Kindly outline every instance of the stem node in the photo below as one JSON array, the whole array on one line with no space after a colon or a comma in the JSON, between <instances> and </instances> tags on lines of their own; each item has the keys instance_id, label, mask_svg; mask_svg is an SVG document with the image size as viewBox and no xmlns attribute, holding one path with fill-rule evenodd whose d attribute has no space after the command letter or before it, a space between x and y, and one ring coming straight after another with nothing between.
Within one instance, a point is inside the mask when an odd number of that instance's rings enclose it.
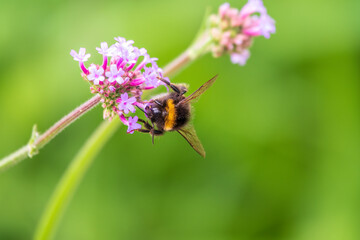
<instances>
[{"instance_id":1,"label":"stem node","mask_svg":"<svg viewBox=\"0 0 360 240\"><path fill-rule=\"evenodd\" d=\"M39 133L37 129L37 125L35 124L32 129L32 132L31 137L27 145L28 147L28 154L29 158L31 158L35 155L38 154L39 151L36 145L34 144L38 138L40 134Z\"/></svg>"}]
</instances>

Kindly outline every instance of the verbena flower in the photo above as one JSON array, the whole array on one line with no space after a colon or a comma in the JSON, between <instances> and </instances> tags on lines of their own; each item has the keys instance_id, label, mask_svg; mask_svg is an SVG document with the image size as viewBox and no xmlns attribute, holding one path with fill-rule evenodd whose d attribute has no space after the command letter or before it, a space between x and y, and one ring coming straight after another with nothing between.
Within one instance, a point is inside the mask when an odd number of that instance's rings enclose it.
<instances>
[{"instance_id":1,"label":"verbena flower","mask_svg":"<svg viewBox=\"0 0 360 240\"><path fill-rule=\"evenodd\" d=\"M105 73L106 77L108 77L108 81L111 83L114 83L115 81L119 84L120 84L124 83L124 79L121 77L124 75L125 71L122 69L120 68L119 70L116 64L112 64L110 67L110 70Z\"/></svg>"},{"instance_id":2,"label":"verbena flower","mask_svg":"<svg viewBox=\"0 0 360 240\"><path fill-rule=\"evenodd\" d=\"M90 54L86 54L86 49L84 48L80 48L78 54L75 50L71 50L70 55L73 56L74 60L79 62L80 67L84 73L89 74L89 71L85 68L84 63L85 62L88 60L91 55Z\"/></svg>"},{"instance_id":3,"label":"verbena flower","mask_svg":"<svg viewBox=\"0 0 360 240\"><path fill-rule=\"evenodd\" d=\"M271 34L275 33L275 21L267 14L267 10L263 4L262 0L249 0L247 4L240 10L233 8L231 8L229 3L225 3L219 7L218 14L210 15L210 34L213 40L211 51L216 58L225 54L230 54L232 63L243 65L245 64L250 55L249 49L252 44L253 38L261 35L268 39Z\"/></svg>"},{"instance_id":4,"label":"verbena flower","mask_svg":"<svg viewBox=\"0 0 360 240\"><path fill-rule=\"evenodd\" d=\"M128 119L128 121L126 125L128 126L128 128L127 132L132 134L134 131L135 130L141 128L141 126L138 122L137 124L138 118L138 116L132 117L130 116Z\"/></svg>"},{"instance_id":5,"label":"verbena flower","mask_svg":"<svg viewBox=\"0 0 360 240\"><path fill-rule=\"evenodd\" d=\"M103 76L104 72L104 69L102 68L100 68L93 64L89 68L89 74L87 76L88 80L93 82L94 85L98 85L104 81L105 77Z\"/></svg>"},{"instance_id":6,"label":"verbena flower","mask_svg":"<svg viewBox=\"0 0 360 240\"><path fill-rule=\"evenodd\" d=\"M100 65L93 64L87 69L83 63L89 59L90 54L86 54L85 48L80 48L79 53L71 49L70 55L79 62L83 77L90 83L90 89L92 93L101 95L102 108L104 108L103 117L111 119L118 114L123 123L128 126L128 133L133 133L134 130L142 127L137 122L139 116L128 116L129 113L136 113L136 106L143 107L148 101L142 99L141 97L144 90L155 88L163 84L157 77L162 77L162 69L157 66L156 58L151 58L147 53L146 49L142 48L140 49L133 46L134 41L130 40L128 41L124 38L119 37L115 38L117 42L109 47L106 42L101 42L101 47L96 49L103 57L103 63Z\"/></svg>"},{"instance_id":7,"label":"verbena flower","mask_svg":"<svg viewBox=\"0 0 360 240\"><path fill-rule=\"evenodd\" d=\"M129 112L129 111L133 113L136 111L134 107L134 105L136 102L136 98L134 97L129 98L128 95L128 93L124 93L123 95L122 93L120 98L115 101L118 103L119 103L118 106L119 110L125 112L123 113L128 114Z\"/></svg>"}]
</instances>

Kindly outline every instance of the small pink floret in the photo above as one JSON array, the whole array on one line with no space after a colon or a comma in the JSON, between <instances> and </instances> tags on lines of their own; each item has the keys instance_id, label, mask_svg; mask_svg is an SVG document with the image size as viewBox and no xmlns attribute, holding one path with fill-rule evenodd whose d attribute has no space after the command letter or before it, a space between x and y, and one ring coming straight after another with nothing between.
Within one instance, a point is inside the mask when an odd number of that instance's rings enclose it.
<instances>
[{"instance_id":1,"label":"small pink floret","mask_svg":"<svg viewBox=\"0 0 360 240\"><path fill-rule=\"evenodd\" d=\"M99 53L105 56L111 56L112 49L110 48L108 48L108 44L106 42L103 42L102 41L101 46L99 49L97 46L96 51L97 49Z\"/></svg>"},{"instance_id":2,"label":"small pink floret","mask_svg":"<svg viewBox=\"0 0 360 240\"><path fill-rule=\"evenodd\" d=\"M70 54L74 59L75 61L84 62L88 60L91 55L92 54L86 54L86 49L84 48L80 48L79 52L78 54L75 50L71 50Z\"/></svg>"},{"instance_id":3,"label":"small pink floret","mask_svg":"<svg viewBox=\"0 0 360 240\"><path fill-rule=\"evenodd\" d=\"M128 93L124 93L123 95L122 93L120 99L117 99L116 102L118 102L118 109L122 111L126 114L128 114L130 112L134 113L136 111L134 105L136 101L136 98L134 97L129 98L128 95Z\"/></svg>"},{"instance_id":4,"label":"small pink floret","mask_svg":"<svg viewBox=\"0 0 360 240\"><path fill-rule=\"evenodd\" d=\"M240 17L243 19L247 17L252 14L256 13L260 13L261 14L266 13L266 9L263 4L262 0L249 0L247 4L246 3L242 9L241 9L240 13Z\"/></svg>"},{"instance_id":5,"label":"small pink floret","mask_svg":"<svg viewBox=\"0 0 360 240\"><path fill-rule=\"evenodd\" d=\"M231 59L232 63L237 64L239 64L241 66L245 65L247 61L250 56L250 51L246 49L244 50L240 53L232 53L231 55Z\"/></svg>"},{"instance_id":6,"label":"small pink floret","mask_svg":"<svg viewBox=\"0 0 360 240\"><path fill-rule=\"evenodd\" d=\"M115 81L119 84L120 84L124 83L123 74L125 73L122 69L118 69L116 64L112 64L111 66L110 64L110 71L107 71L105 74L105 75L110 83L114 83Z\"/></svg>"},{"instance_id":7,"label":"small pink floret","mask_svg":"<svg viewBox=\"0 0 360 240\"><path fill-rule=\"evenodd\" d=\"M133 130L140 129L141 127L141 126L138 122L137 124L138 118L138 116L132 117L130 116L128 119L128 126L127 133L133 134L132 133L135 131Z\"/></svg>"},{"instance_id":8,"label":"small pink floret","mask_svg":"<svg viewBox=\"0 0 360 240\"><path fill-rule=\"evenodd\" d=\"M94 65L91 65L89 69L89 75L87 77L89 81L93 81L94 85L99 85L101 81L102 82L103 82L105 78L103 75L104 73L104 69L102 68L98 68Z\"/></svg>"}]
</instances>

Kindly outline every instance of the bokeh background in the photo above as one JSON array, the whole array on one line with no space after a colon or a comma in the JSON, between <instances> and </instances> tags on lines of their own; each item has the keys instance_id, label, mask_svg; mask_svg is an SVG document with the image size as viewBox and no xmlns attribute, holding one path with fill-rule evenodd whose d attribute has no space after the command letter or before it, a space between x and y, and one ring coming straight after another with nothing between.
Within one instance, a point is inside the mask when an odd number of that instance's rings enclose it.
<instances>
[{"instance_id":1,"label":"bokeh background","mask_svg":"<svg viewBox=\"0 0 360 240\"><path fill-rule=\"evenodd\" d=\"M140 134L127 135L124 127L118 130L92 165L64 215L54 239L121 239L268 240L272 239L319 240L360 239L360 127L359 123L360 35L360 2L356 0L341 1L325 0L281 1L264 1L269 13L276 21L277 33L269 39L257 38L251 50L251 57L244 68L231 64L228 56L216 60L207 54L170 80L174 82L188 82L192 92L216 73L220 78L195 106L196 110L194 124L207 152L207 159L200 158L177 133L170 133L158 139L153 147L149 136ZM113 37L122 36L135 41L135 46L146 48L151 56L159 57L159 63L162 67L183 51L191 42L202 20L206 7L211 6L214 12L222 2L218 0L196 1L41 1L1 0L0 6L0 157L5 156L27 142L35 122L42 132L64 115L91 97L87 83L80 77L78 65L69 54L70 50L85 46L93 56L90 60L102 62L95 49L102 41L113 42ZM0 174L0 239L30 239L47 202L62 174L84 142L102 121L102 109L97 107L65 130L32 159L28 160ZM245 4L245 0L234 1L230 4L239 8Z\"/></svg>"}]
</instances>

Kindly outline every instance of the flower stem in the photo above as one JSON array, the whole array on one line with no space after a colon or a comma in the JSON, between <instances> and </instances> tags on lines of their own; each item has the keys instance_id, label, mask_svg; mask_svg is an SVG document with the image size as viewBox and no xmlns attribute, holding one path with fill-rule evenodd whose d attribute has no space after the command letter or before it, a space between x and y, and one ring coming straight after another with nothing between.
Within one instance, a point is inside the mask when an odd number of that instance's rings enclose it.
<instances>
[{"instance_id":1,"label":"flower stem","mask_svg":"<svg viewBox=\"0 0 360 240\"><path fill-rule=\"evenodd\" d=\"M36 126L34 127L31 139L30 139L29 143L6 157L0 160L0 172L10 167L27 158L27 157L31 157L37 154L39 149L46 145L49 142L58 134L64 129L81 116L85 113L92 109L92 108L98 104L101 98L99 95L96 95L68 114L61 119L57 122L44 133L41 136L37 131Z\"/></svg>"},{"instance_id":2,"label":"flower stem","mask_svg":"<svg viewBox=\"0 0 360 240\"><path fill-rule=\"evenodd\" d=\"M63 213L66 207L86 172L97 155L103 147L120 125L120 121L119 118L115 118L111 121L104 121L95 131L80 150L69 166L55 190L45 210L37 227L34 239L39 240L51 239L55 231Z\"/></svg>"},{"instance_id":3,"label":"flower stem","mask_svg":"<svg viewBox=\"0 0 360 240\"><path fill-rule=\"evenodd\" d=\"M29 149L28 145L26 145L11 154L4 158L0 161L0 171L4 170L10 167L11 166L16 164L24 159L28 156Z\"/></svg>"},{"instance_id":4,"label":"flower stem","mask_svg":"<svg viewBox=\"0 0 360 240\"><path fill-rule=\"evenodd\" d=\"M101 97L98 95L96 95L80 106L64 117L56 123L43 134L37 138L34 144L37 148L41 148L51 140L59 133L77 119L85 113L90 110L100 102Z\"/></svg>"},{"instance_id":5,"label":"flower stem","mask_svg":"<svg viewBox=\"0 0 360 240\"><path fill-rule=\"evenodd\" d=\"M178 72L183 68L189 63L191 62L191 59L188 51L185 51L163 69L164 73L164 75L172 75L176 72Z\"/></svg>"}]
</instances>

